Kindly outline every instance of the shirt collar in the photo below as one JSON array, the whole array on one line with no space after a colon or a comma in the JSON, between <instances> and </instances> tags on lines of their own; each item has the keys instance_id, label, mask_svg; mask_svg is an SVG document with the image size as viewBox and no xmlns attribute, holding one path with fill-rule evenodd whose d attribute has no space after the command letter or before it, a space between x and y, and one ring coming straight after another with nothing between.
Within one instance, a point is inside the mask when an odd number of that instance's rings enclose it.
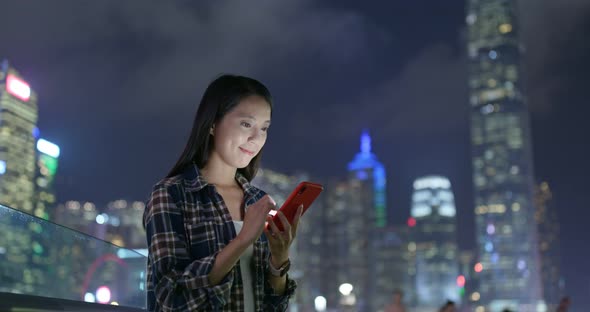
<instances>
[{"instance_id":1,"label":"shirt collar","mask_svg":"<svg viewBox=\"0 0 590 312\"><path fill-rule=\"evenodd\" d=\"M194 164L188 167L182 174L184 180L185 186L185 190L193 192L197 192L201 190L210 184L201 174L198 165ZM243 190L247 198L251 197L257 194L258 189L251 184L243 174L238 171L235 176L235 178L238 183Z\"/></svg>"}]
</instances>

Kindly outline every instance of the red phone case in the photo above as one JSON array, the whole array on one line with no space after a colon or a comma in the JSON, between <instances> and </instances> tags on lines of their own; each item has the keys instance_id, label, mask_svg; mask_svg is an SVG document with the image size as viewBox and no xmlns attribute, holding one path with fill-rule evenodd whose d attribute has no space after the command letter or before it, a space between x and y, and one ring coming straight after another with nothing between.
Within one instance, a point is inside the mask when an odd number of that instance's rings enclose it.
<instances>
[{"instance_id":1,"label":"red phone case","mask_svg":"<svg viewBox=\"0 0 590 312\"><path fill-rule=\"evenodd\" d=\"M305 181L299 184L289 196L279 210L287 217L288 221L292 224L299 206L303 204L302 216L323 190L323 186L319 184ZM282 232L283 230L283 225L277 213L273 217L273 221Z\"/></svg>"}]
</instances>

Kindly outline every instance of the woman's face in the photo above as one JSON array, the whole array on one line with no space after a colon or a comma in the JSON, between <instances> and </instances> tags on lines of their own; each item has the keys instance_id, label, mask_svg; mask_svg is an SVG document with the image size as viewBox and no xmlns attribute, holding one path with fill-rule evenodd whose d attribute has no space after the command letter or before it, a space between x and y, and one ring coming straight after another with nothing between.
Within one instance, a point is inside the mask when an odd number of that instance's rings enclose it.
<instances>
[{"instance_id":1,"label":"woman's face","mask_svg":"<svg viewBox=\"0 0 590 312\"><path fill-rule=\"evenodd\" d=\"M255 156L260 152L266 141L268 129L270 125L271 113L271 106L263 97L257 96L250 96L245 98L230 111L213 127L212 131L214 143L214 147L212 151L211 159L217 158L233 168L245 168Z\"/></svg>"}]
</instances>

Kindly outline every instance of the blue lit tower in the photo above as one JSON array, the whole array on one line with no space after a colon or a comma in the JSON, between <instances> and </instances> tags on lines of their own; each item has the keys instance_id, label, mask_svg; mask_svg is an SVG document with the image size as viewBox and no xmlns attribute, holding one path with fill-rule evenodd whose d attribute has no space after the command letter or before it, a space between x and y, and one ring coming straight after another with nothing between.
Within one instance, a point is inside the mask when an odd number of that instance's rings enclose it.
<instances>
[{"instance_id":1,"label":"blue lit tower","mask_svg":"<svg viewBox=\"0 0 590 312\"><path fill-rule=\"evenodd\" d=\"M378 161L376 155L371 152L371 140L368 131L364 131L361 136L360 152L356 154L354 160L348 164L349 177L348 216L346 223L348 233L354 233L349 236L349 268L351 279L350 283L356 283L356 294L358 298L357 306L360 311L374 311L378 308L372 306L375 302L377 271L376 264L378 256L377 252L380 240L377 230L385 228L387 224L387 217L385 199L386 176L384 166Z\"/></svg>"},{"instance_id":2,"label":"blue lit tower","mask_svg":"<svg viewBox=\"0 0 590 312\"><path fill-rule=\"evenodd\" d=\"M375 226L379 228L385 227L387 224L386 199L386 175L384 167L377 159L376 155L371 150L371 139L366 129L361 136L361 148L360 152L356 154L354 159L347 165L351 180L355 180L360 182L364 185L364 190L368 191L366 199L363 203L372 208L373 220Z\"/></svg>"}]
</instances>

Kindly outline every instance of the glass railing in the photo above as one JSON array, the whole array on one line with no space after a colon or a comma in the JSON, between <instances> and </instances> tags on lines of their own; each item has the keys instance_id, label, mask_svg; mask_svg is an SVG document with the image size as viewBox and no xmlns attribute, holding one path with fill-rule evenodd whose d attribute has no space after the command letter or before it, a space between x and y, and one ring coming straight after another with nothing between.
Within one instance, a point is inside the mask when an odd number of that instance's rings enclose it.
<instances>
[{"instance_id":1,"label":"glass railing","mask_svg":"<svg viewBox=\"0 0 590 312\"><path fill-rule=\"evenodd\" d=\"M19 294L23 296L34 296L80 302L89 302L141 309L145 309L146 294L145 287L145 278L146 260L145 256L132 250L119 247L107 242L5 206L0 205L0 294Z\"/></svg>"}]
</instances>

